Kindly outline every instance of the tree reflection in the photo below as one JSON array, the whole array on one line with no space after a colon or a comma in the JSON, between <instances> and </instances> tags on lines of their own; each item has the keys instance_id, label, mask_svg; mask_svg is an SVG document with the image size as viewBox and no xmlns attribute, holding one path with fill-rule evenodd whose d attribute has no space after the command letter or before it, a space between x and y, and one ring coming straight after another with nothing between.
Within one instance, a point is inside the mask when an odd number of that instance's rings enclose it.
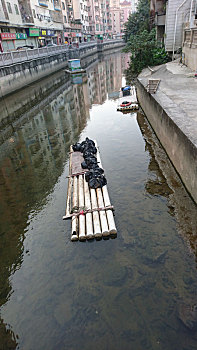
<instances>
[{"instance_id":1,"label":"tree reflection","mask_svg":"<svg viewBox=\"0 0 197 350\"><path fill-rule=\"evenodd\" d=\"M144 115L138 112L137 119L141 131L145 141L145 150L149 152L150 158L149 169L150 173L145 185L145 189L149 195L159 195L167 198L168 202L169 213L177 218L177 222L178 230L189 244L190 249L197 257L197 228L196 205L188 194L179 177L155 135Z\"/></svg>"},{"instance_id":2,"label":"tree reflection","mask_svg":"<svg viewBox=\"0 0 197 350\"><path fill-rule=\"evenodd\" d=\"M0 319L0 350L12 350L16 349L18 344L17 341L17 337L11 329L8 324L4 323L2 319Z\"/></svg>"}]
</instances>

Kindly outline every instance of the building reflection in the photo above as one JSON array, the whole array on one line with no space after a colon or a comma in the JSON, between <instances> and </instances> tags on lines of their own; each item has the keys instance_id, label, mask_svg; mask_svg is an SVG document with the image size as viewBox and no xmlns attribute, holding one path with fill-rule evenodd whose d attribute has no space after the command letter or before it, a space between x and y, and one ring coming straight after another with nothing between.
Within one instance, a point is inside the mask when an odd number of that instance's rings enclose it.
<instances>
[{"instance_id":1,"label":"building reflection","mask_svg":"<svg viewBox=\"0 0 197 350\"><path fill-rule=\"evenodd\" d=\"M0 306L7 302L12 291L10 276L22 265L24 251L23 243L28 224L30 212L41 209L46 200L47 196L52 190L63 170L65 164L68 159L70 145L78 140L89 119L89 110L92 104L102 104L113 91L121 88L123 63L120 55L109 56L105 60L96 62L87 68L87 74L82 76L82 82L78 83L72 81L69 76L60 72L15 94L1 100L0 107L1 118L0 125L0 195L1 199L0 206L1 235L0 274ZM6 326L1 319L1 332L3 338L9 342L11 350L17 345L12 331L6 331Z\"/></svg>"},{"instance_id":2,"label":"building reflection","mask_svg":"<svg viewBox=\"0 0 197 350\"><path fill-rule=\"evenodd\" d=\"M180 179L171 164L166 154L153 132L145 117L140 113L138 113L137 120L142 134L145 140L145 149L150 153L149 172L149 176L146 181L145 187L146 193L152 196L162 196L166 198L168 202L169 213L177 219L178 231L187 242L191 251L195 254L197 262L197 244L196 235L192 234L197 231L196 205L188 195Z\"/></svg>"}]
</instances>

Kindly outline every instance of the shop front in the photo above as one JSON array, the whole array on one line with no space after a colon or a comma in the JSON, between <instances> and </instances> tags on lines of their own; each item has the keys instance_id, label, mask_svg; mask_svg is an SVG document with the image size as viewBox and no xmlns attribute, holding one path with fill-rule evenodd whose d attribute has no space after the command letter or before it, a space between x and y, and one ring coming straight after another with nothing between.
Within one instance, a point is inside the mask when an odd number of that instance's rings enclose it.
<instances>
[{"instance_id":1,"label":"shop front","mask_svg":"<svg viewBox=\"0 0 197 350\"><path fill-rule=\"evenodd\" d=\"M55 31L53 30L45 29L41 29L40 32L40 36L38 38L38 47L42 47L54 44L55 35ZM56 45L56 42L55 43Z\"/></svg>"},{"instance_id":2,"label":"shop front","mask_svg":"<svg viewBox=\"0 0 197 350\"><path fill-rule=\"evenodd\" d=\"M27 45L27 41L26 43L27 38L27 34L23 33L16 33L16 38L15 45L16 49L20 47L23 47Z\"/></svg>"},{"instance_id":3,"label":"shop front","mask_svg":"<svg viewBox=\"0 0 197 350\"><path fill-rule=\"evenodd\" d=\"M39 28L28 28L26 29L27 39L27 44L35 47L38 47L38 37L40 36L40 32Z\"/></svg>"},{"instance_id":4,"label":"shop front","mask_svg":"<svg viewBox=\"0 0 197 350\"><path fill-rule=\"evenodd\" d=\"M99 34L97 34L96 37L97 41L102 43L103 41L103 35Z\"/></svg>"},{"instance_id":5,"label":"shop front","mask_svg":"<svg viewBox=\"0 0 197 350\"><path fill-rule=\"evenodd\" d=\"M15 47L16 33L4 32L5 33L0 33L1 43L1 49L3 52L12 51L16 49Z\"/></svg>"},{"instance_id":6,"label":"shop front","mask_svg":"<svg viewBox=\"0 0 197 350\"><path fill-rule=\"evenodd\" d=\"M77 40L80 44L82 41L82 34L80 33L76 33Z\"/></svg>"},{"instance_id":7,"label":"shop front","mask_svg":"<svg viewBox=\"0 0 197 350\"><path fill-rule=\"evenodd\" d=\"M71 37L71 33L69 32L64 32L64 44L65 44L69 45L70 44L72 40Z\"/></svg>"}]
</instances>

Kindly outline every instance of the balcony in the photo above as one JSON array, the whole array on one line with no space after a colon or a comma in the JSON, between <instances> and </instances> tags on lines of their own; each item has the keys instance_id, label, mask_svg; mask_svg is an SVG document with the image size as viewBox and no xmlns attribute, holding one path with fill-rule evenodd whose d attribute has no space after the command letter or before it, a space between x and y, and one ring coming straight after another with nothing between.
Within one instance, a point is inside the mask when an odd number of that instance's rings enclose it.
<instances>
[{"instance_id":1,"label":"balcony","mask_svg":"<svg viewBox=\"0 0 197 350\"><path fill-rule=\"evenodd\" d=\"M39 5L44 7L48 7L48 1L46 0L38 0Z\"/></svg>"}]
</instances>

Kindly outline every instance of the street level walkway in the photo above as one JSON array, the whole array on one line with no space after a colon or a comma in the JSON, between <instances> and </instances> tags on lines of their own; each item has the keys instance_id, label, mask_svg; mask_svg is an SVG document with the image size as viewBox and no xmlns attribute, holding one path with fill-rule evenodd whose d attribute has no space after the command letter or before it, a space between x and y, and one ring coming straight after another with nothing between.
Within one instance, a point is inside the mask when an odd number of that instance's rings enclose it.
<instances>
[{"instance_id":1,"label":"street level walkway","mask_svg":"<svg viewBox=\"0 0 197 350\"><path fill-rule=\"evenodd\" d=\"M187 67L178 62L180 61L178 60L155 67L152 69L146 69L139 75L139 79L144 86L147 86L149 79L160 79L160 83L155 97L160 104L163 107L171 113L168 114L173 115L175 121L176 117L176 123L192 142L197 148L197 78L194 77L195 72L191 70Z\"/></svg>"}]
</instances>

